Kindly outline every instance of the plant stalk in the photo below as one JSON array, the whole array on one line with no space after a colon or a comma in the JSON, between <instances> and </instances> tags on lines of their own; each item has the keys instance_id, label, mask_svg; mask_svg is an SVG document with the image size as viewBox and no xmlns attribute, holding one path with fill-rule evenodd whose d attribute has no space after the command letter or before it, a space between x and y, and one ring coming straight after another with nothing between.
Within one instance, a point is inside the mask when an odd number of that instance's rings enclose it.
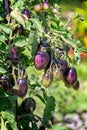
<instances>
[{"instance_id":1,"label":"plant stalk","mask_svg":"<svg viewBox=\"0 0 87 130\"><path fill-rule=\"evenodd\" d=\"M4 21L6 24L8 22L8 18L11 11L10 6L10 1L8 0L3 0L3 5L5 18Z\"/></svg>"}]
</instances>

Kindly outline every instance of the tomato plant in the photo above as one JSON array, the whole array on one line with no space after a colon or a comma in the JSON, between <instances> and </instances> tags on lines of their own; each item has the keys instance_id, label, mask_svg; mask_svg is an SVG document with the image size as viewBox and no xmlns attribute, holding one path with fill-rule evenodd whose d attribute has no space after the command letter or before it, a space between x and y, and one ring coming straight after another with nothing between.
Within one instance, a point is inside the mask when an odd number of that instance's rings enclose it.
<instances>
[{"instance_id":1,"label":"tomato plant","mask_svg":"<svg viewBox=\"0 0 87 130\"><path fill-rule=\"evenodd\" d=\"M73 66L72 60L68 54L69 47L73 48L75 56L75 59L78 64L80 63L80 52L81 46L79 46L78 41L75 41L73 35L72 35L69 27L70 21L79 17L81 17L77 15L73 15L66 24L62 22L60 6L56 3L58 2L49 0L49 2L40 0L37 1L33 0L0 0L0 130L34 130L51 129L52 124L51 119L52 114L55 110L55 98L48 93L47 92L46 87L51 87L52 82L54 82L53 78L60 79L64 82L67 87L67 85L77 90L79 87L79 81L77 78L77 74L76 70ZM37 104L35 98L37 97L41 100L45 107L43 110L43 114L42 116L35 114L35 109L37 109ZM39 76L34 73L39 71L42 71L43 74ZM29 68L33 68L33 73L27 71L31 69ZM20 98L22 103L18 103Z\"/></svg>"}]
</instances>

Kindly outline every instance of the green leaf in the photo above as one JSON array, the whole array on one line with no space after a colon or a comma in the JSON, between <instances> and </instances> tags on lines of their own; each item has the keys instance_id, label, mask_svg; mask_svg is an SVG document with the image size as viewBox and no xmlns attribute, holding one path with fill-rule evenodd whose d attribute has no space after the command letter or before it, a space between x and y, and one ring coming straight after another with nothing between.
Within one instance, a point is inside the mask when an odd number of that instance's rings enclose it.
<instances>
[{"instance_id":1,"label":"green leaf","mask_svg":"<svg viewBox=\"0 0 87 130\"><path fill-rule=\"evenodd\" d=\"M53 24L51 24L51 28L58 31L59 29L59 25L58 27Z\"/></svg>"},{"instance_id":2,"label":"green leaf","mask_svg":"<svg viewBox=\"0 0 87 130\"><path fill-rule=\"evenodd\" d=\"M81 46L81 47L78 48L80 52L84 52L87 53L87 48Z\"/></svg>"},{"instance_id":3,"label":"green leaf","mask_svg":"<svg viewBox=\"0 0 87 130\"><path fill-rule=\"evenodd\" d=\"M26 21L25 24L25 26L26 30L30 31L31 29L31 25L30 21Z\"/></svg>"},{"instance_id":4,"label":"green leaf","mask_svg":"<svg viewBox=\"0 0 87 130\"><path fill-rule=\"evenodd\" d=\"M0 87L0 97L3 96L5 96L5 94L4 90Z\"/></svg>"},{"instance_id":5,"label":"green leaf","mask_svg":"<svg viewBox=\"0 0 87 130\"><path fill-rule=\"evenodd\" d=\"M22 62L22 66L23 65L27 67L29 66L29 57L26 55L22 53L20 58Z\"/></svg>"},{"instance_id":6,"label":"green leaf","mask_svg":"<svg viewBox=\"0 0 87 130\"><path fill-rule=\"evenodd\" d=\"M0 111L3 111L7 109L9 110L13 110L14 108L14 103L16 99L16 97L14 96L4 96L7 94L2 90L0 89L0 105L1 103L0 107ZM2 91L4 93L1 94Z\"/></svg>"},{"instance_id":7,"label":"green leaf","mask_svg":"<svg viewBox=\"0 0 87 130\"><path fill-rule=\"evenodd\" d=\"M36 53L38 46L39 43L37 37L37 33L35 31L33 38L32 48L31 53L33 57Z\"/></svg>"},{"instance_id":8,"label":"green leaf","mask_svg":"<svg viewBox=\"0 0 87 130\"><path fill-rule=\"evenodd\" d=\"M41 95L38 94L36 95L42 102L43 103L45 104L45 100L44 99Z\"/></svg>"},{"instance_id":9,"label":"green leaf","mask_svg":"<svg viewBox=\"0 0 87 130\"><path fill-rule=\"evenodd\" d=\"M7 39L7 35L4 35L0 34L0 41L4 43Z\"/></svg>"},{"instance_id":10,"label":"green leaf","mask_svg":"<svg viewBox=\"0 0 87 130\"><path fill-rule=\"evenodd\" d=\"M6 70L4 68L0 67L0 72L1 74L6 72Z\"/></svg>"},{"instance_id":11,"label":"green leaf","mask_svg":"<svg viewBox=\"0 0 87 130\"><path fill-rule=\"evenodd\" d=\"M20 0L16 1L16 3L14 5L16 8L23 9L24 1Z\"/></svg>"},{"instance_id":12,"label":"green leaf","mask_svg":"<svg viewBox=\"0 0 87 130\"><path fill-rule=\"evenodd\" d=\"M30 20L33 24L36 29L40 32L43 33L43 28L42 24L39 19L35 18L31 18Z\"/></svg>"},{"instance_id":13,"label":"green leaf","mask_svg":"<svg viewBox=\"0 0 87 130\"><path fill-rule=\"evenodd\" d=\"M36 124L37 123L33 123L32 126L32 130L38 130L38 128Z\"/></svg>"},{"instance_id":14,"label":"green leaf","mask_svg":"<svg viewBox=\"0 0 87 130\"><path fill-rule=\"evenodd\" d=\"M1 116L5 121L6 125L6 127L8 123L9 125L12 129L13 130L18 130L17 127L17 125L14 118L14 114L12 112L8 111L3 111L1 112ZM4 129L3 128L3 130L4 130Z\"/></svg>"},{"instance_id":15,"label":"green leaf","mask_svg":"<svg viewBox=\"0 0 87 130\"><path fill-rule=\"evenodd\" d=\"M43 119L46 126L47 124L51 118L52 114L55 109L55 100L53 96L50 96L46 98L46 105L44 110Z\"/></svg>"},{"instance_id":16,"label":"green leaf","mask_svg":"<svg viewBox=\"0 0 87 130\"><path fill-rule=\"evenodd\" d=\"M0 108L0 112L5 110L7 106L7 101L6 103L7 99L6 97L0 97L0 105L1 103Z\"/></svg>"},{"instance_id":17,"label":"green leaf","mask_svg":"<svg viewBox=\"0 0 87 130\"><path fill-rule=\"evenodd\" d=\"M6 127L6 125L2 117L1 118L1 130L8 130Z\"/></svg>"},{"instance_id":18,"label":"green leaf","mask_svg":"<svg viewBox=\"0 0 87 130\"><path fill-rule=\"evenodd\" d=\"M4 16L1 12L0 14L0 20L1 22L4 18Z\"/></svg>"},{"instance_id":19,"label":"green leaf","mask_svg":"<svg viewBox=\"0 0 87 130\"><path fill-rule=\"evenodd\" d=\"M23 47L27 45L28 43L28 39L22 36L18 36L20 37L16 37L13 42L15 45L15 46L19 47Z\"/></svg>"},{"instance_id":20,"label":"green leaf","mask_svg":"<svg viewBox=\"0 0 87 130\"><path fill-rule=\"evenodd\" d=\"M4 53L5 53L6 49L6 45L4 43L0 43L0 51Z\"/></svg>"},{"instance_id":21,"label":"green leaf","mask_svg":"<svg viewBox=\"0 0 87 130\"><path fill-rule=\"evenodd\" d=\"M6 25L4 24L0 24L0 32L2 32L2 31L8 34L10 34L12 30Z\"/></svg>"},{"instance_id":22,"label":"green leaf","mask_svg":"<svg viewBox=\"0 0 87 130\"><path fill-rule=\"evenodd\" d=\"M21 13L18 9L19 8L15 8L12 12L11 10L11 14L10 14L16 21L22 25L24 26L22 27L25 27L25 23Z\"/></svg>"}]
</instances>

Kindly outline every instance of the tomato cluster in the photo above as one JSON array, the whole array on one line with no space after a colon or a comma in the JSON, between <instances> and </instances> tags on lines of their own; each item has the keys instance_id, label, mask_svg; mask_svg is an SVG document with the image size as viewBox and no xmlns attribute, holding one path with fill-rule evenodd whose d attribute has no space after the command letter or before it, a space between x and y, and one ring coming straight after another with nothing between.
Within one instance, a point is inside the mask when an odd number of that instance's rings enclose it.
<instances>
[{"instance_id":1,"label":"tomato cluster","mask_svg":"<svg viewBox=\"0 0 87 130\"><path fill-rule=\"evenodd\" d=\"M34 11L37 13L41 12L42 11L52 10L50 11L55 14L55 13L59 13L58 12L57 8L53 7L54 8L51 8L49 3L46 1L45 2L38 4L37 3L34 7Z\"/></svg>"},{"instance_id":2,"label":"tomato cluster","mask_svg":"<svg viewBox=\"0 0 87 130\"><path fill-rule=\"evenodd\" d=\"M17 97L20 97L22 102L18 104L18 101L15 106L14 104L14 110L16 107L16 112L17 120L15 119L18 124L18 129L21 130L29 129L44 130L47 128L50 128L51 124L50 119L55 108L55 101L53 97L51 96L46 95L45 89L41 88L43 86L47 88L52 84L53 80L58 81L63 81L66 87L72 87L76 90L79 88L80 84L78 78L76 69L75 69L69 61L68 55L69 49L70 48L68 43L67 42L68 38L66 37L69 36L70 37L69 30L64 28L60 19L59 6L58 9L56 4L50 5L52 4L47 1L45 0L45 1L39 4L30 4L30 9L28 9L28 6L24 3L23 7L17 8L15 8L15 5L16 1L11 1L10 5L8 2L8 7L6 6L8 0L5 3L5 20L3 21L5 25L4 28L7 30L0 32L2 39L0 42L3 41L5 37L6 37L4 44L6 44L6 54L4 53L0 52L0 54L2 53L2 57L4 57L6 64L1 67L5 69L5 73L0 74L0 85L8 95L15 96L17 101ZM43 117L39 117L34 113L36 108L36 99L33 98L33 96L37 96L44 104L45 107ZM38 82L37 79L36 75L28 73L30 74L27 75L27 70L33 68L31 67L35 67L38 71L43 70L43 74L41 78L41 83ZM38 94L38 90L42 92L43 93ZM6 14L6 8L9 8ZM18 17L16 17L17 12L18 13ZM19 6L18 2L16 6ZM7 16L9 16L9 19L7 19ZM46 117L48 113L48 117L46 119ZM0 28L1 29L0 31L4 29ZM64 37L62 38L63 33ZM62 40L65 38L65 41ZM11 6L12 6L11 10L10 7ZM6 36L4 34L6 33ZM26 1L29 2L31 1ZM33 2L32 0L31 3Z\"/></svg>"},{"instance_id":3,"label":"tomato cluster","mask_svg":"<svg viewBox=\"0 0 87 130\"><path fill-rule=\"evenodd\" d=\"M45 39L41 40L41 41L38 47L37 52L34 59L35 68L38 70L40 70L44 69L44 73L42 77L42 85L46 87L49 87L51 85L53 78L53 76L56 80L60 81L61 79L67 87L71 87L71 86L76 90L78 89L80 84L79 83L77 75L77 72L75 68L71 66L69 66L67 61L63 58L62 57L65 52L65 50L63 50L63 49L59 47L55 47L54 51L54 55L56 52L56 56L52 56L51 52L52 52L51 48L49 44L47 44ZM66 48L67 54L69 50L69 49L68 45L67 47L66 45L67 50Z\"/></svg>"}]
</instances>

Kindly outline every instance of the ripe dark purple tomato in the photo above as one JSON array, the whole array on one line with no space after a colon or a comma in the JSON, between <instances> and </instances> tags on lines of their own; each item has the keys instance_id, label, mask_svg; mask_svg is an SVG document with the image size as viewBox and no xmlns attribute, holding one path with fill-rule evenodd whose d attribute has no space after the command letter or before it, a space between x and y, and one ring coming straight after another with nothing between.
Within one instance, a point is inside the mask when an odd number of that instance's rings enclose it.
<instances>
[{"instance_id":1,"label":"ripe dark purple tomato","mask_svg":"<svg viewBox=\"0 0 87 130\"><path fill-rule=\"evenodd\" d=\"M12 90L15 83L14 84L14 79L12 75L8 75L10 76L1 76L0 79L0 83L4 90L10 92Z\"/></svg>"},{"instance_id":2,"label":"ripe dark purple tomato","mask_svg":"<svg viewBox=\"0 0 87 130\"><path fill-rule=\"evenodd\" d=\"M42 126L40 126L39 130L45 130L45 128L42 124Z\"/></svg>"},{"instance_id":3,"label":"ripe dark purple tomato","mask_svg":"<svg viewBox=\"0 0 87 130\"><path fill-rule=\"evenodd\" d=\"M68 64L66 60L64 60L60 59L59 62L59 63L61 67L61 69L63 73L66 72L67 68L68 68Z\"/></svg>"},{"instance_id":4,"label":"ripe dark purple tomato","mask_svg":"<svg viewBox=\"0 0 87 130\"><path fill-rule=\"evenodd\" d=\"M80 84L78 80L71 86L76 90L78 90L80 86Z\"/></svg>"},{"instance_id":5,"label":"ripe dark purple tomato","mask_svg":"<svg viewBox=\"0 0 87 130\"><path fill-rule=\"evenodd\" d=\"M43 74L42 79L42 85L47 88L48 87L51 85L53 78L53 74L51 73L47 73L47 72Z\"/></svg>"},{"instance_id":6,"label":"ripe dark purple tomato","mask_svg":"<svg viewBox=\"0 0 87 130\"><path fill-rule=\"evenodd\" d=\"M43 2L42 7L45 11L46 10L49 8L49 3L47 2Z\"/></svg>"},{"instance_id":7,"label":"ripe dark purple tomato","mask_svg":"<svg viewBox=\"0 0 87 130\"><path fill-rule=\"evenodd\" d=\"M76 82L77 78L77 73L75 68L73 66L72 68L68 68L64 75L64 79L67 84L72 85Z\"/></svg>"},{"instance_id":8,"label":"ripe dark purple tomato","mask_svg":"<svg viewBox=\"0 0 87 130\"><path fill-rule=\"evenodd\" d=\"M28 85L27 79L23 78L21 79L17 79L17 82L19 89L14 92L18 95L18 96L22 98L25 97L26 93L27 95Z\"/></svg>"},{"instance_id":9,"label":"ripe dark purple tomato","mask_svg":"<svg viewBox=\"0 0 87 130\"><path fill-rule=\"evenodd\" d=\"M58 69L54 69L53 74L54 78L58 80L62 80L63 78L63 74L61 69L57 68Z\"/></svg>"},{"instance_id":10,"label":"ripe dark purple tomato","mask_svg":"<svg viewBox=\"0 0 87 130\"><path fill-rule=\"evenodd\" d=\"M36 56L35 54L34 63L37 70L41 70L45 68L46 68L47 64L48 65L50 58L49 59L49 54L46 52L37 52Z\"/></svg>"},{"instance_id":11,"label":"ripe dark purple tomato","mask_svg":"<svg viewBox=\"0 0 87 130\"><path fill-rule=\"evenodd\" d=\"M30 18L30 11L28 9L24 9L22 12L24 19L27 20Z\"/></svg>"},{"instance_id":12,"label":"ripe dark purple tomato","mask_svg":"<svg viewBox=\"0 0 87 130\"><path fill-rule=\"evenodd\" d=\"M25 113L33 113L36 108L36 101L32 98L31 97L24 99L24 100L21 105L22 108Z\"/></svg>"},{"instance_id":13,"label":"ripe dark purple tomato","mask_svg":"<svg viewBox=\"0 0 87 130\"><path fill-rule=\"evenodd\" d=\"M39 4L36 4L34 7L34 11L36 12L40 12L42 8L43 7Z\"/></svg>"}]
</instances>

